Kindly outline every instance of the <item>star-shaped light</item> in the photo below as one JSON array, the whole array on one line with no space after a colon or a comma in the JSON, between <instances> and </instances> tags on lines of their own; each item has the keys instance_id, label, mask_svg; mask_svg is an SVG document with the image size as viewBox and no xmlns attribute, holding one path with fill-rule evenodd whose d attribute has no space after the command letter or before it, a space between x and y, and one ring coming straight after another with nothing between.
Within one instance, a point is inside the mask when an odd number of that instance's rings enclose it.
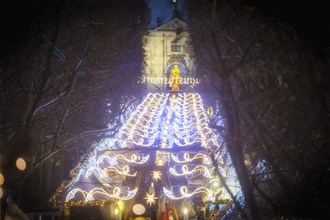
<instances>
[{"instance_id":1,"label":"star-shaped light","mask_svg":"<svg viewBox=\"0 0 330 220\"><path fill-rule=\"evenodd\" d=\"M165 159L163 158L157 158L156 161L156 165L159 166L164 166L165 164Z\"/></svg>"},{"instance_id":2,"label":"star-shaped light","mask_svg":"<svg viewBox=\"0 0 330 220\"><path fill-rule=\"evenodd\" d=\"M157 198L158 200L158 197L156 197L154 192L150 194L147 192L145 197L143 198L146 199L146 203L150 205L151 206L153 204L155 204Z\"/></svg>"},{"instance_id":3,"label":"star-shaped light","mask_svg":"<svg viewBox=\"0 0 330 220\"><path fill-rule=\"evenodd\" d=\"M158 181L156 180L160 180L162 175L161 171L153 171L152 176L153 180Z\"/></svg>"}]
</instances>

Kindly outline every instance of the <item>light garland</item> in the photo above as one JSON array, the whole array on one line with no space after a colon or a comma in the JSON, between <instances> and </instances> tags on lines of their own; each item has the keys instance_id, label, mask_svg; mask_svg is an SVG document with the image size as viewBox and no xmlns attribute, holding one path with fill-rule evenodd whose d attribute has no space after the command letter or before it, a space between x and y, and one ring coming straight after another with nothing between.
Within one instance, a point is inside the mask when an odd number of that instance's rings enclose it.
<instances>
[{"instance_id":1,"label":"light garland","mask_svg":"<svg viewBox=\"0 0 330 220\"><path fill-rule=\"evenodd\" d=\"M206 167L202 165L199 165L195 167L190 171L187 165L183 165L181 169L182 169L182 173L178 173L172 166L169 170L169 172L175 176L181 176L190 175L197 172L202 172L203 174L206 178L210 178L212 177L212 173L214 169L214 168L209 169Z\"/></svg>"},{"instance_id":2,"label":"light garland","mask_svg":"<svg viewBox=\"0 0 330 220\"><path fill-rule=\"evenodd\" d=\"M186 186L182 186L181 188L180 186L180 191L181 195L179 196L175 196L172 191L167 189L164 186L163 188L164 194L169 198L174 200L178 200L186 198L189 198L197 194L202 193L207 194L208 196L208 198L213 198L222 191L220 189L216 191L211 190L206 187L199 187L189 194L188 189Z\"/></svg>"},{"instance_id":3,"label":"light garland","mask_svg":"<svg viewBox=\"0 0 330 220\"><path fill-rule=\"evenodd\" d=\"M118 154L113 156L107 155L103 155L98 158L96 163L99 165L105 161L106 161L111 165L115 165L119 164L120 159L121 160L131 164L141 165L146 163L149 160L150 156L150 155L145 156L140 159L136 154L132 154L130 158L128 158L125 156L121 154Z\"/></svg>"},{"instance_id":4,"label":"light garland","mask_svg":"<svg viewBox=\"0 0 330 220\"><path fill-rule=\"evenodd\" d=\"M109 193L102 188L94 188L88 192L79 188L76 188L70 191L67 195L65 201L66 203L73 199L77 193L81 193L81 194L83 197L85 202L95 201L93 200L95 200L94 196L97 194L101 195L108 199L114 199L129 200L133 198L136 194L138 190L138 188L133 189L135 190L128 191L128 192L127 196L120 196L121 194L121 190L119 187L115 187L112 194Z\"/></svg>"},{"instance_id":5,"label":"light garland","mask_svg":"<svg viewBox=\"0 0 330 220\"><path fill-rule=\"evenodd\" d=\"M118 134L120 144L122 148L127 147L134 145L149 147L153 144L158 135L158 131L157 127L160 123L162 112L166 103L166 99L169 94L150 93L132 114L128 120L121 129Z\"/></svg>"},{"instance_id":6,"label":"light garland","mask_svg":"<svg viewBox=\"0 0 330 220\"><path fill-rule=\"evenodd\" d=\"M173 167L169 169L169 173L176 176L180 176L193 175L200 172L206 178L214 178L214 168L208 168L213 166L208 155L200 153L168 153L169 149L173 148L179 152L185 149L183 147L198 146L205 149L219 149L220 146L215 135L208 125L208 117L203 105L200 95L193 93L178 93L174 94L154 93L150 93L136 108L121 128L115 137L111 138L106 138L95 145L94 151L80 163L77 165L72 173L72 180L65 186L61 186L57 192L69 191L66 197L66 203L75 203L74 199L77 193L82 195L83 199L82 204L88 203L95 200L95 195L103 196L105 200L116 198L126 200L134 197L137 192L138 188L128 192L126 196L122 196L119 187L115 187L112 194L107 191L110 186L119 185L128 177L136 177L137 171L130 173L130 165L137 166L146 164L150 159L150 154L145 155L121 153L116 154L114 150L125 150L144 147L148 148L157 147L164 149L163 151L156 150L155 165L162 166L173 161L178 164L183 164L192 163L189 165L182 165L181 172L177 172ZM181 195L175 196L172 191L163 188L165 194L168 198L175 199L187 198L198 193L206 193L210 201L215 198L217 193L203 186L196 189L192 192L188 192L188 188L183 186L180 190ZM96 181L92 179L88 179L92 174L98 179L98 183L102 184L103 188L97 187L90 190L72 187L80 182ZM226 173L223 167L222 156L217 153L217 162L219 166L219 172L226 178ZM159 171L153 171L152 176L153 180L160 180L162 173ZM103 154L97 158L96 156L105 151L112 152L109 154ZM157 197L153 194L146 194L146 198ZM203 165L196 165L200 163Z\"/></svg>"},{"instance_id":7,"label":"light garland","mask_svg":"<svg viewBox=\"0 0 330 220\"><path fill-rule=\"evenodd\" d=\"M103 169L99 168L100 167L94 166L90 167L86 172L85 177L88 178L91 174L95 173L96 176L100 178L104 178L107 177L109 172L112 172L119 175L128 176L132 177L136 176L137 172L136 172L132 174L129 173L130 169L129 166L126 165L122 167L122 170L121 170L114 166L109 166Z\"/></svg>"},{"instance_id":8,"label":"light garland","mask_svg":"<svg viewBox=\"0 0 330 220\"><path fill-rule=\"evenodd\" d=\"M137 175L137 171L132 174L128 173L130 172L130 167L128 165L124 165L126 166L123 166L122 170L120 170L113 166L110 166L105 169L106 171L106 173L111 172L113 172L117 174L125 176L134 177Z\"/></svg>"},{"instance_id":9,"label":"light garland","mask_svg":"<svg viewBox=\"0 0 330 220\"><path fill-rule=\"evenodd\" d=\"M191 159L189 153L184 153L183 156L183 160L180 160L175 154L171 154L171 157L173 161L180 164L184 163L188 163L198 159L202 159L203 162L209 158L207 155L199 153L197 154L195 154Z\"/></svg>"}]
</instances>

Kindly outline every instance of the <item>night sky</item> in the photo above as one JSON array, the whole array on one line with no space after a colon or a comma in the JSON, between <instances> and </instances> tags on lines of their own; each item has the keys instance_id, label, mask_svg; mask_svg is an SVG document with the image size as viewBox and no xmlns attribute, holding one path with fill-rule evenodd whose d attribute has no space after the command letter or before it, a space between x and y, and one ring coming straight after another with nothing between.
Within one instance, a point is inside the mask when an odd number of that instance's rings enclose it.
<instances>
[{"instance_id":1,"label":"night sky","mask_svg":"<svg viewBox=\"0 0 330 220\"><path fill-rule=\"evenodd\" d=\"M287 22L294 26L300 36L307 40L307 41L318 49L322 50L322 48L330 46L330 9L327 5L327 1L308 1L288 0L290 1L282 0L245 0L246 3L254 6L267 15L271 19L275 21L280 21Z\"/></svg>"},{"instance_id":2,"label":"night sky","mask_svg":"<svg viewBox=\"0 0 330 220\"><path fill-rule=\"evenodd\" d=\"M309 2L294 0L287 1L283 0L241 0L246 4L253 6L265 14L270 20L291 23L296 29L298 34L311 46L324 55L330 56L330 8L326 6L327 1ZM48 4L51 2L46 0L42 1L18 0L6 0L1 3L0 11L1 39L1 47L2 49L4 44L6 49L10 48L11 43L14 45L21 40L21 33L24 33L34 21L33 19L42 11L44 4ZM152 9L151 16L151 21L148 27L155 27L156 23L156 18L160 17L162 22L165 22L171 19L171 12L173 8L173 5L170 0L146 0ZM179 8L182 7L183 0L179 1Z\"/></svg>"}]
</instances>

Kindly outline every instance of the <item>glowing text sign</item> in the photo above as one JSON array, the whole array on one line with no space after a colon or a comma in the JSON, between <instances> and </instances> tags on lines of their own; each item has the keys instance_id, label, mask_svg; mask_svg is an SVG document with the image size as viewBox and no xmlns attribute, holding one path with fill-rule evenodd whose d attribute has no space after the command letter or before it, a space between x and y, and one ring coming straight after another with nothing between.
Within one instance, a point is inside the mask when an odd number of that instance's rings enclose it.
<instances>
[{"instance_id":1,"label":"glowing text sign","mask_svg":"<svg viewBox=\"0 0 330 220\"><path fill-rule=\"evenodd\" d=\"M140 81L138 82L145 84L143 83L152 84L170 84L170 82L167 78L159 77L155 77L143 75ZM186 77L184 77L180 79L180 84L189 84L193 86L194 86L200 83L200 79L196 78Z\"/></svg>"}]
</instances>

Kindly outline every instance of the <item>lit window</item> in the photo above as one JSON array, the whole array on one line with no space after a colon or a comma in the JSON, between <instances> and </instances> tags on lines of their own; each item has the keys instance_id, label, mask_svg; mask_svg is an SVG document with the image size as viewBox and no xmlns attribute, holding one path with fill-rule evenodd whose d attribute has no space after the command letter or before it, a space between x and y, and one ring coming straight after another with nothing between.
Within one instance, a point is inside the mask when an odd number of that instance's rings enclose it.
<instances>
[{"instance_id":1,"label":"lit window","mask_svg":"<svg viewBox=\"0 0 330 220\"><path fill-rule=\"evenodd\" d=\"M173 42L172 44L171 42L171 52L181 52L181 43L177 42Z\"/></svg>"}]
</instances>

